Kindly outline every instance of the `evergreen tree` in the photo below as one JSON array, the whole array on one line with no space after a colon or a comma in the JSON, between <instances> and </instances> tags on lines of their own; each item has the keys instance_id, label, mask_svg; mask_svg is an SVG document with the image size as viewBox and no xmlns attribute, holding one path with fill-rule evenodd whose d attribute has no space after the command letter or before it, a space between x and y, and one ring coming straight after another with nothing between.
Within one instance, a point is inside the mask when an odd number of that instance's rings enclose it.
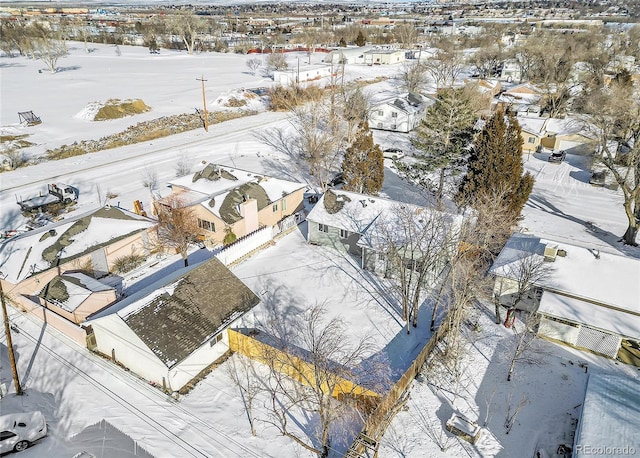
<instances>
[{"instance_id":1,"label":"evergreen tree","mask_svg":"<svg viewBox=\"0 0 640 458\"><path fill-rule=\"evenodd\" d=\"M358 131L353 142L346 150L342 166L345 190L368 194L376 194L382 187L384 176L384 162L382 150L378 144L374 144L372 134L369 129L368 124L365 120L364 122L360 123Z\"/></svg>"},{"instance_id":2,"label":"evergreen tree","mask_svg":"<svg viewBox=\"0 0 640 458\"><path fill-rule=\"evenodd\" d=\"M366 44L366 40L362 32L363 31L359 31L357 36L355 40L355 43L356 45L361 47L365 45Z\"/></svg>"},{"instance_id":3,"label":"evergreen tree","mask_svg":"<svg viewBox=\"0 0 640 458\"><path fill-rule=\"evenodd\" d=\"M416 147L422 152L416 156L418 162L407 165L399 164L400 171L407 175L410 179L436 195L438 208L441 208L447 178L460 173L463 165L467 146L471 143L473 132L473 126L477 118L476 111L471 100L472 94L464 89L447 89L439 92L436 102L429 108L425 117L417 129L413 142ZM438 178L434 183L429 176L429 172L439 171Z\"/></svg>"},{"instance_id":4,"label":"evergreen tree","mask_svg":"<svg viewBox=\"0 0 640 458\"><path fill-rule=\"evenodd\" d=\"M460 186L457 199L462 203L474 206L474 202L485 196L502 194L504 206L511 218L516 219L519 215L532 189L534 180L528 172L523 175L522 144L521 129L513 114L505 115L502 110L498 110L486 124L483 130L477 138L469 160L467 173Z\"/></svg>"}]
</instances>

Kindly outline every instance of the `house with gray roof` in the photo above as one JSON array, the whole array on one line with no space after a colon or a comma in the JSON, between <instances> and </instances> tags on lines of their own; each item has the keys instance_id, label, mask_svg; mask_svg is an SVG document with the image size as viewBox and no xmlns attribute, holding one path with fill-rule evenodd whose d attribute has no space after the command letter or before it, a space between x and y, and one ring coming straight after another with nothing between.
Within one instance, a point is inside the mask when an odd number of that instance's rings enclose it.
<instances>
[{"instance_id":1,"label":"house with gray roof","mask_svg":"<svg viewBox=\"0 0 640 458\"><path fill-rule=\"evenodd\" d=\"M226 329L239 323L244 315L259 302L258 297L215 257L198 265L185 268L131 296L111 307L90 317L86 324L90 328L91 349L107 356L147 380L170 392L179 390L228 351L228 340Z\"/></svg>"},{"instance_id":2,"label":"house with gray roof","mask_svg":"<svg viewBox=\"0 0 640 458\"><path fill-rule=\"evenodd\" d=\"M373 196L339 190L330 190L325 193L307 216L308 228L308 243L329 246L347 252L360 260L362 268L384 276L391 275L389 252L393 250L395 258L399 255L409 263L423 260L427 252L437 252L437 259L429 259L432 271L427 279L432 280L440 273L457 246L457 239L462 217L410 204ZM432 249L435 244L440 247L436 250Z\"/></svg>"},{"instance_id":3,"label":"house with gray roof","mask_svg":"<svg viewBox=\"0 0 640 458\"><path fill-rule=\"evenodd\" d=\"M170 183L172 194L156 201L156 205L164 205L173 207L177 204L183 207L192 208L197 219L201 238L214 246L222 245L227 233L232 232L237 239L268 226L273 227L286 218L300 212L303 207L303 194L307 184L272 177L250 171L209 163L193 174L175 179Z\"/></svg>"}]
</instances>

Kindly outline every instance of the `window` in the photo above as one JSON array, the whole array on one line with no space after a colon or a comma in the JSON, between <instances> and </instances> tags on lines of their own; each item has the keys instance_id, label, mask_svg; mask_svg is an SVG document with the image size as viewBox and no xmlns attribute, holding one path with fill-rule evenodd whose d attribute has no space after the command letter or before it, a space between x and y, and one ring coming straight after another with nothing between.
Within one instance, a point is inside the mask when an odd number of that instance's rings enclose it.
<instances>
[{"instance_id":1,"label":"window","mask_svg":"<svg viewBox=\"0 0 640 458\"><path fill-rule=\"evenodd\" d=\"M278 204L276 203L274 204L273 204L272 208L273 212L277 212L278 210Z\"/></svg>"},{"instance_id":2,"label":"window","mask_svg":"<svg viewBox=\"0 0 640 458\"><path fill-rule=\"evenodd\" d=\"M535 137L528 137L528 143L530 144L534 144L535 142Z\"/></svg>"},{"instance_id":3,"label":"window","mask_svg":"<svg viewBox=\"0 0 640 458\"><path fill-rule=\"evenodd\" d=\"M223 336L223 333L220 333L214 337L210 342L210 346L212 347L217 343L222 340Z\"/></svg>"},{"instance_id":4,"label":"window","mask_svg":"<svg viewBox=\"0 0 640 458\"><path fill-rule=\"evenodd\" d=\"M384 111L382 110L378 110L377 114L379 115L377 116L384 116Z\"/></svg>"},{"instance_id":5,"label":"window","mask_svg":"<svg viewBox=\"0 0 640 458\"><path fill-rule=\"evenodd\" d=\"M342 229L340 229L340 237L344 239L348 238L350 234L349 231Z\"/></svg>"},{"instance_id":6,"label":"window","mask_svg":"<svg viewBox=\"0 0 640 458\"><path fill-rule=\"evenodd\" d=\"M384 261L385 259L385 254L383 252L379 252L378 251L377 256L378 261Z\"/></svg>"},{"instance_id":7,"label":"window","mask_svg":"<svg viewBox=\"0 0 640 458\"><path fill-rule=\"evenodd\" d=\"M396 118L398 117L398 113L396 112L392 112L392 118Z\"/></svg>"},{"instance_id":8,"label":"window","mask_svg":"<svg viewBox=\"0 0 640 458\"><path fill-rule=\"evenodd\" d=\"M215 232L215 227L214 223L206 220L198 219L198 227L207 231L214 232Z\"/></svg>"},{"instance_id":9,"label":"window","mask_svg":"<svg viewBox=\"0 0 640 458\"><path fill-rule=\"evenodd\" d=\"M322 232L328 233L328 226L325 224L318 223L318 229L321 233Z\"/></svg>"},{"instance_id":10,"label":"window","mask_svg":"<svg viewBox=\"0 0 640 458\"><path fill-rule=\"evenodd\" d=\"M287 207L287 203L286 199L283 199L282 202L282 210L285 211L286 211Z\"/></svg>"}]
</instances>

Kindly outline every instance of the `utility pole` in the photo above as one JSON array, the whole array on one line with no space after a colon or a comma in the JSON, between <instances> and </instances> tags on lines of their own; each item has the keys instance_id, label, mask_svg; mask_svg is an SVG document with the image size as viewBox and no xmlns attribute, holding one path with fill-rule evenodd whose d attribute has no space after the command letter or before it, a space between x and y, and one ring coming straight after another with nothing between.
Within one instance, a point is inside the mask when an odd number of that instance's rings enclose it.
<instances>
[{"instance_id":1,"label":"utility pole","mask_svg":"<svg viewBox=\"0 0 640 458\"><path fill-rule=\"evenodd\" d=\"M9 322L5 301L5 297L2 288L2 282L0 279L0 300L3 312L5 333L7 341L7 347L9 355L10 363L12 370L13 377L15 389L18 396L24 394L20 385L18 374L15 361Z\"/></svg>"},{"instance_id":2,"label":"utility pole","mask_svg":"<svg viewBox=\"0 0 640 458\"><path fill-rule=\"evenodd\" d=\"M203 113L204 111L204 123L205 131L208 132L208 117L206 101L205 91L205 87L204 83L208 80L205 80L202 74L201 78L197 78L198 81L201 81L202 85L203 109L204 107Z\"/></svg>"}]
</instances>

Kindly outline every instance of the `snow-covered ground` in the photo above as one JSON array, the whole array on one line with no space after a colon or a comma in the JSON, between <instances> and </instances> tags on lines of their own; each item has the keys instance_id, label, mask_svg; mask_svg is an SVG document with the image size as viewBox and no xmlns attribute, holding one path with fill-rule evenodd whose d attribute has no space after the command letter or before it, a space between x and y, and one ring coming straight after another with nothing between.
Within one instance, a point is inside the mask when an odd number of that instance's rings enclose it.
<instances>
[{"instance_id":1,"label":"snow-covered ground","mask_svg":"<svg viewBox=\"0 0 640 458\"><path fill-rule=\"evenodd\" d=\"M192 392L177 402L121 369L80 348L31 317L12 310L11 319L20 331L14 335L19 371L28 393L24 397L6 396L0 403L3 412L25 409L43 410L51 426L50 436L20 456L69 457L85 449L99 456L131 456L113 447L136 444L155 456L304 456L308 455L263 424L252 438L239 396L222 367L205 378ZM3 132L28 135L36 145L26 150L29 155L40 156L46 149L122 131L132 124L166 115L189 112L201 106L201 87L196 78L205 76L210 111L222 105L240 89L268 85L270 81L247 72L244 56L225 54L188 55L170 51L151 56L146 49L120 46L120 56L112 46L90 45L96 50L86 55L81 44L72 44L70 56L59 62L64 71L49 75L38 60L0 57L2 75L0 125ZM195 167L205 160L289 179L305 180L287 156L269 149L252 135L257 130L288 125L286 113L263 113L211 126L208 133L198 130L135 145L37 165L0 174L0 231L15 228L24 222L14 197L34 195L51 181L67 182L81 190L76 213L95 209L108 191L117 195L110 202L130 209L137 198L148 206L149 192L142 184L147 171L157 174L160 191L176 174L177 163L183 159ZM256 310L260 318L277 304L294 313L322 301L332 316L341 316L356 338L366 334L373 338L371 357L387 357L396 374L403 370L428 336L423 326L407 337L383 281L361 271L350 257L328 249L305 244L304 226L233 270L263 301ZM484 423L486 399L492 396L488 427L493 436L486 436L475 452L484 456L529 456L536 446L546 447L570 441L570 423L584 392L585 370L576 363L588 362L590 366L615 367L612 362L545 343L552 354L542 367L520 366L515 380L508 385L501 352L509 332L481 315L481 329L467 358L471 362L468 395L457 400L455 407ZM549 164L543 155L526 158L525 167L537 178L533 194L524 211L523 226L533 234L640 257L640 250L622 246L617 240L626 228L620 191L590 187L584 158L570 156L560 165ZM401 413L384 440L384 456L436 456L440 453L426 432L410 427L414 423L443 422L452 410L445 390L417 381L407 412ZM86 120L87 106L113 98L140 98L153 109L149 112L120 120L98 122ZM393 173L387 160L382 195L421 204L426 198ZM524 393L529 401L508 437L502 427L506 399L510 391L516 404ZM126 284L135 288L181 264L179 257L163 259L156 271L141 269ZM354 66L347 69L349 79L393 75L399 70L393 66ZM374 131L374 138L384 147L410 148L407 136ZM44 122L36 127L17 126L17 111L33 110ZM0 342L0 382L10 385L11 377L4 338ZM119 433L93 427L103 419L131 438L113 442ZM209 255L204 249L192 254L192 263ZM465 456L455 445L447 451L449 456ZM411 421L418 411L431 416ZM309 427L314 419L305 419L299 428ZM323 55L314 55L311 63L318 63Z\"/></svg>"}]
</instances>

